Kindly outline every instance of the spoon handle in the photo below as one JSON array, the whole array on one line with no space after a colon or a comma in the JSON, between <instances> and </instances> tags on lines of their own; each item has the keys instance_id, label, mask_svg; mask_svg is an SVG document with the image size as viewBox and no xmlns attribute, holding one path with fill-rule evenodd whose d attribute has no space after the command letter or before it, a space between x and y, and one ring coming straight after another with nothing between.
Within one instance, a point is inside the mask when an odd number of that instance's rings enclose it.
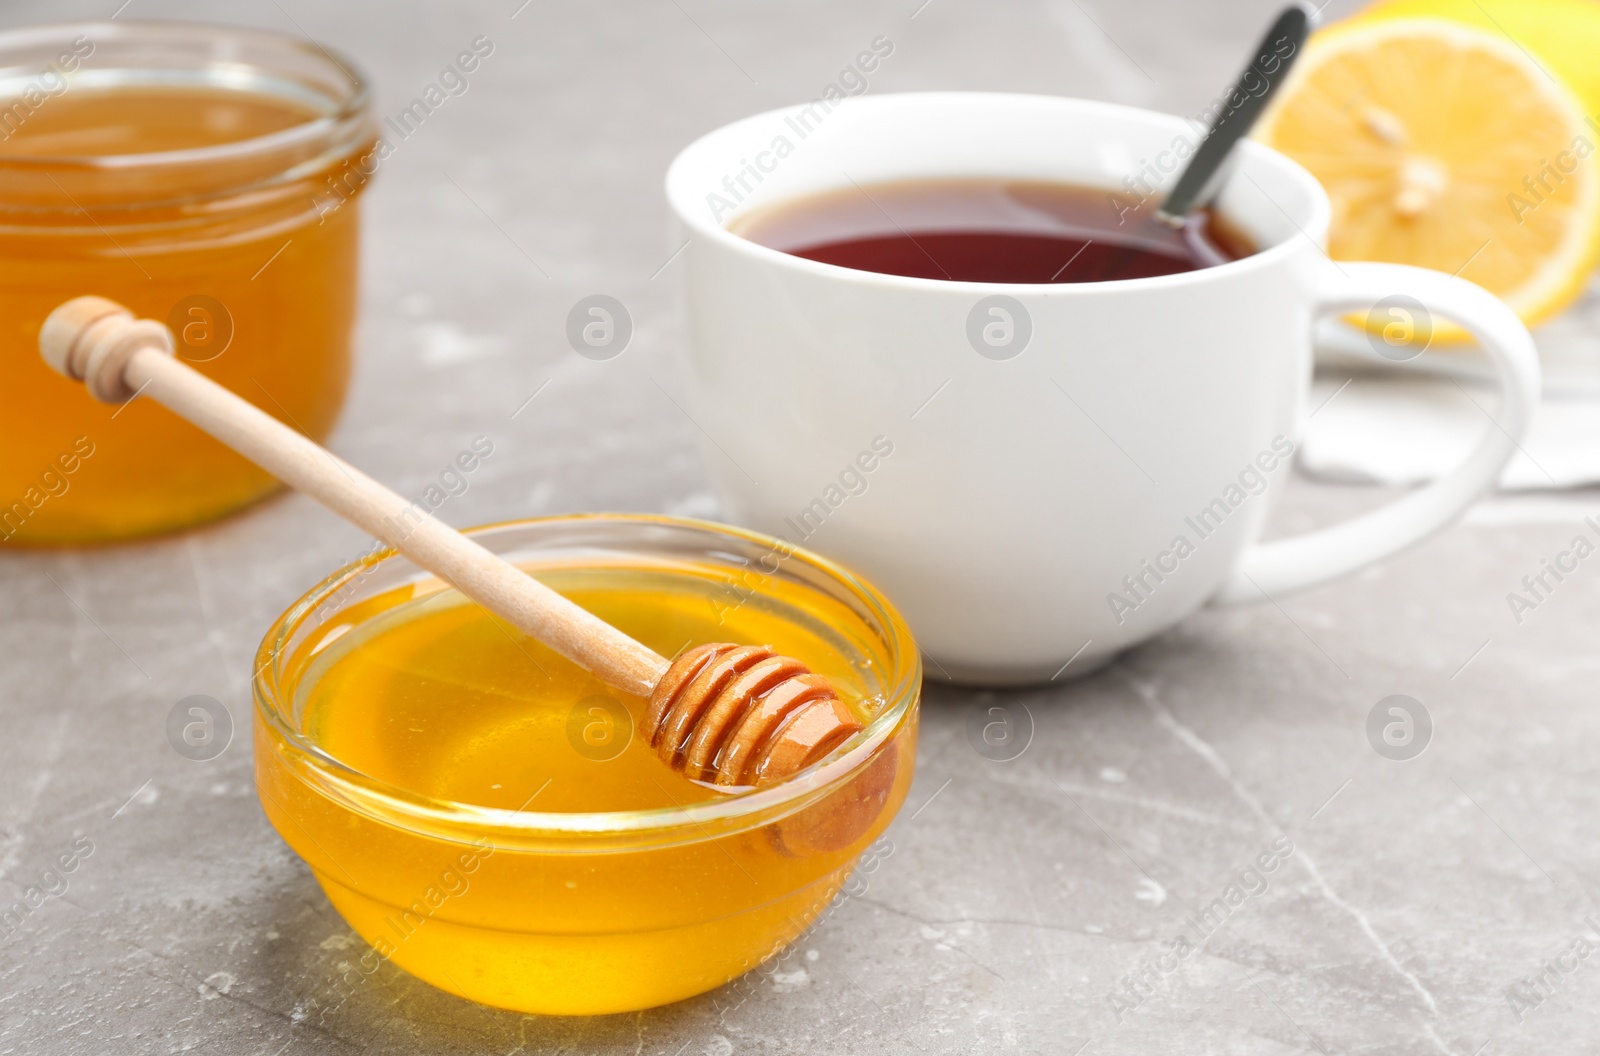
<instances>
[{"instance_id":1,"label":"spoon handle","mask_svg":"<svg viewBox=\"0 0 1600 1056\"><path fill-rule=\"evenodd\" d=\"M1259 43L1252 59L1227 97L1225 106L1156 215L1167 223L1179 225L1190 212L1208 201L1213 190L1212 182L1236 143L1246 136L1288 74L1290 68L1302 49L1309 30L1310 16L1306 8L1297 2L1284 9Z\"/></svg>"}]
</instances>

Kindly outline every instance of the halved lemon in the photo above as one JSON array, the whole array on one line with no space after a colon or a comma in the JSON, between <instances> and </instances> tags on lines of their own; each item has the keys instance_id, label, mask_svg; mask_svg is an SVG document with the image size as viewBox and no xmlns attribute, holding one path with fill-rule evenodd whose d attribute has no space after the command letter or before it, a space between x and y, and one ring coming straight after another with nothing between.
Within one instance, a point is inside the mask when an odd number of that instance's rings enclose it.
<instances>
[{"instance_id":1,"label":"halved lemon","mask_svg":"<svg viewBox=\"0 0 1600 1056\"><path fill-rule=\"evenodd\" d=\"M1334 259L1401 262L1461 275L1503 298L1530 326L1554 314L1577 296L1600 255L1600 131L1589 124L1575 95L1504 37L1439 18L1346 22L1314 35L1256 135L1301 163L1321 181L1333 204L1328 252ZM1440 326L1434 336L1447 340L1463 336L1458 328Z\"/></svg>"}]
</instances>

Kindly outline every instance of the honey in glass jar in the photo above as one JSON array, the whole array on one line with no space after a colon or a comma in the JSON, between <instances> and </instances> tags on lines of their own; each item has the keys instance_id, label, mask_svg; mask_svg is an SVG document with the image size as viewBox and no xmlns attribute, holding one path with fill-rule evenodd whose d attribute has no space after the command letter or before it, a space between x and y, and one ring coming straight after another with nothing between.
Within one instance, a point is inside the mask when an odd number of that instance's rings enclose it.
<instances>
[{"instance_id":1,"label":"honey in glass jar","mask_svg":"<svg viewBox=\"0 0 1600 1056\"><path fill-rule=\"evenodd\" d=\"M125 304L138 316L166 321L177 337L177 352L206 374L315 439L328 435L347 389L357 286L359 193L378 165L366 83L348 62L308 42L239 28L121 22L40 27L0 34L0 320L0 540L15 545L102 541L172 530L233 511L277 487L265 473L177 417L136 401L118 409L97 405L75 384L52 373L36 353L39 325L55 306L77 295L98 294Z\"/></svg>"}]
</instances>

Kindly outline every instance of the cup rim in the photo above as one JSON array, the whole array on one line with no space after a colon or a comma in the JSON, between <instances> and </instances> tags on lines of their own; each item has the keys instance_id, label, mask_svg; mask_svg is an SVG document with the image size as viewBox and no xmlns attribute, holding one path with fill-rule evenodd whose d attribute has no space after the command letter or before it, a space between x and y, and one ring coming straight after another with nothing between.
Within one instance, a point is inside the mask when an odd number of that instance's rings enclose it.
<instances>
[{"instance_id":1,"label":"cup rim","mask_svg":"<svg viewBox=\"0 0 1600 1056\"><path fill-rule=\"evenodd\" d=\"M806 259L753 241L704 216L692 196L705 188L689 188L688 171L716 141L758 124L799 114L814 103L801 103L760 112L723 125L704 134L681 149L670 164L665 177L665 192L671 211L693 239L703 239L764 265L789 269L797 273L889 290L957 293L968 296L1001 292L1062 298L1102 296L1111 292L1160 289L1229 280L1274 268L1303 251L1302 240L1322 252L1332 207L1325 191L1312 174L1283 153L1249 138L1234 146L1233 174L1249 166L1266 168L1298 183L1310 202L1306 216L1284 214L1299 231L1247 256L1217 265L1168 275L1081 283L981 282L894 275ZM886 108L941 100L963 104L1036 107L1042 105L1070 113L1098 113L1163 127L1163 131L1182 132L1189 129L1182 117L1131 106L1072 97L1000 92L913 91L849 97L836 104L842 108Z\"/></svg>"},{"instance_id":2,"label":"cup rim","mask_svg":"<svg viewBox=\"0 0 1600 1056\"><path fill-rule=\"evenodd\" d=\"M692 804L632 811L546 812L487 807L423 795L365 774L321 749L288 718L284 705L293 705L282 684L282 666L289 637L344 585L385 561L404 558L392 548L377 549L331 573L294 602L268 629L258 650L252 683L254 717L269 726L294 755L292 768L302 782L317 781L321 792L390 826L460 840L463 828L515 842L541 837L572 841L579 838L652 837L651 847L667 842L691 842L770 823L817 802L853 778L909 716L920 695L921 657L907 625L889 600L856 574L813 552L760 532L698 519L654 514L583 513L500 521L464 529L464 535L479 536L531 526L603 522L693 529L714 537L732 538L785 552L787 561L801 560L851 592L881 624L891 669L885 680L885 706L845 750L774 786ZM437 577L418 569L423 580Z\"/></svg>"}]
</instances>

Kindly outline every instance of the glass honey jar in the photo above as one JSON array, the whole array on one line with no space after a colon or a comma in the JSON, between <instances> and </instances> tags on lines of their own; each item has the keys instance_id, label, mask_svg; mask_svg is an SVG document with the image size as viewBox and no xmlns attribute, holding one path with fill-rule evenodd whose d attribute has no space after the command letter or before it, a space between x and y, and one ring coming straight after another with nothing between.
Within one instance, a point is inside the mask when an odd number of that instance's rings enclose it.
<instances>
[{"instance_id":1,"label":"glass honey jar","mask_svg":"<svg viewBox=\"0 0 1600 1056\"><path fill-rule=\"evenodd\" d=\"M277 483L241 457L157 406L98 406L75 384L52 373L37 353L38 328L53 307L82 293L110 297L142 316L166 321L177 337L177 353L201 371L317 440L328 435L341 407L349 374L357 289L360 193L380 164L366 79L346 60L310 42L255 30L165 23L115 23L36 27L0 34L0 320L0 542L16 545L99 542L173 530L226 514L274 490Z\"/></svg>"}]
</instances>

